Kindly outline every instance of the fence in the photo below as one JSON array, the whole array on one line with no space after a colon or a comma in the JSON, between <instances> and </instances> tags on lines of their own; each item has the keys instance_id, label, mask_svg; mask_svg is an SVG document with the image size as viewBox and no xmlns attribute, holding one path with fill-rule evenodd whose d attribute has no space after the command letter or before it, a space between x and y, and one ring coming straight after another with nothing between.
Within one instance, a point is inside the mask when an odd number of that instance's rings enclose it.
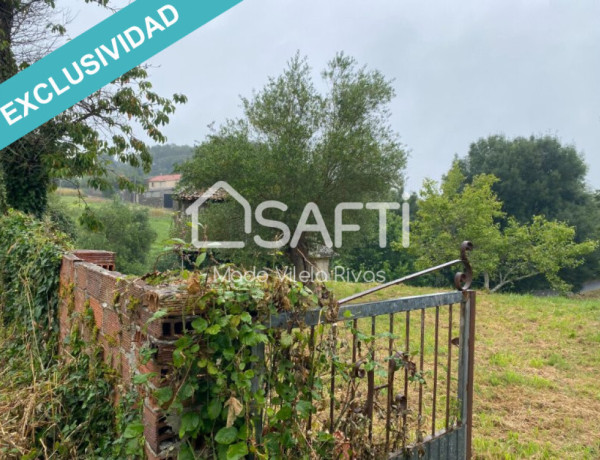
<instances>
[{"instance_id":1,"label":"fence","mask_svg":"<svg viewBox=\"0 0 600 460\"><path fill-rule=\"evenodd\" d=\"M473 246L469 243L463 243L462 258L342 300L337 317L326 318L322 310L306 312L301 319L289 312L272 318L268 326L291 330L296 323L310 328L310 345L313 353L327 351L329 362L327 374L318 381L325 384L326 404L319 402L317 412L308 419L306 427L308 435L316 425L324 427L337 438L339 458L450 459L467 459L471 457L474 344L476 293L469 290L472 276L467 253ZM357 304L347 303L386 287L457 263L464 263L466 270L454 278L459 291ZM264 362L268 362L269 350L259 345L255 351ZM254 385L261 384L258 377Z\"/></svg>"}]
</instances>

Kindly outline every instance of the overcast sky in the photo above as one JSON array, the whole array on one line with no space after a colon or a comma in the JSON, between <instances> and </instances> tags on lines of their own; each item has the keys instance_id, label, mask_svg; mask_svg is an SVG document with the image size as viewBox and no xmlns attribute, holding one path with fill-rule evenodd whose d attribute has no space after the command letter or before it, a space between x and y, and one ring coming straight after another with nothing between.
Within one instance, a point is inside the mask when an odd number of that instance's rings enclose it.
<instances>
[{"instance_id":1,"label":"overcast sky","mask_svg":"<svg viewBox=\"0 0 600 460\"><path fill-rule=\"evenodd\" d=\"M460 2L412 0L244 0L241 4L153 58L152 81L160 94L185 93L190 102L179 109L166 129L170 143L191 144L202 141L208 131L207 125L241 115L239 95L247 96L264 85L268 76L277 76L297 49L308 58L316 72L337 52L342 50L370 68L379 69L393 82L397 94L391 106L393 127L410 153L407 171L409 191L417 191L425 177L439 179L448 169L455 154L465 156L471 142L491 134L502 133L508 136L554 134L584 154L590 169L588 180L591 187L600 188L600 3L596 0L464 0ZM76 17L69 29L74 36L94 25L105 15L100 8L85 6L82 0L59 0L58 5L68 7Z\"/></svg>"}]
</instances>

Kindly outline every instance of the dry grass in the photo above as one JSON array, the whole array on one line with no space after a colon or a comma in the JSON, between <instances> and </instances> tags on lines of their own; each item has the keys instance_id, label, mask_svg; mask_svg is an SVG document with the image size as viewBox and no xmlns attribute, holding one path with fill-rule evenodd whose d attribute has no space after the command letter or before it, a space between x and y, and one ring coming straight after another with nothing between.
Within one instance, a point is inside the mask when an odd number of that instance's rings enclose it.
<instances>
[{"instance_id":1,"label":"dry grass","mask_svg":"<svg viewBox=\"0 0 600 460\"><path fill-rule=\"evenodd\" d=\"M474 414L474 450L477 458L508 459L526 458L537 459L600 459L600 317L600 301L594 299L538 298L527 296L478 294L476 338L476 364ZM428 293L435 291L427 288L398 287L376 295L370 300ZM332 283L333 290L341 297L357 292L367 286ZM425 328L430 329L431 323L428 315ZM426 356L430 347L428 339L425 344ZM411 335L417 336L411 327ZM381 330L378 321L377 332Z\"/></svg>"}]
</instances>

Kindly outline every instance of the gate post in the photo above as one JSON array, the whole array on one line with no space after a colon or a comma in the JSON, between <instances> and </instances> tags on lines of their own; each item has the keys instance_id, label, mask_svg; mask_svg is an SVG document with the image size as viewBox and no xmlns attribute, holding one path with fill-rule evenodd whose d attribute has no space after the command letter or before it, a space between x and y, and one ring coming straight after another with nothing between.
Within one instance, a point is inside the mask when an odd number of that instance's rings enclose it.
<instances>
[{"instance_id":1,"label":"gate post","mask_svg":"<svg viewBox=\"0 0 600 460\"><path fill-rule=\"evenodd\" d=\"M466 293L468 309L467 307L469 318L468 347L468 367L466 395L467 413L466 422L467 426L466 447L466 458L471 460L472 456L473 408L474 378L474 362L475 340L476 301L476 291L469 291Z\"/></svg>"}]
</instances>

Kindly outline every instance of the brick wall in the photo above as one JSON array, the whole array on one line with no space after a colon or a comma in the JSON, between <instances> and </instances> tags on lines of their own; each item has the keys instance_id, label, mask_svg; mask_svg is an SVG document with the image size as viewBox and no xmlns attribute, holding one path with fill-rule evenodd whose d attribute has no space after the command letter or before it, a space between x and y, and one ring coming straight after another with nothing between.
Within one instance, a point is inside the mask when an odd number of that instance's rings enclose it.
<instances>
[{"instance_id":1,"label":"brick wall","mask_svg":"<svg viewBox=\"0 0 600 460\"><path fill-rule=\"evenodd\" d=\"M183 316L189 297L186 290L176 286L151 286L139 279L132 279L114 271L116 254L104 251L76 251L64 255L61 270L61 286L62 298L59 311L61 344L76 327L86 342L99 345L103 360L120 375L120 387L127 389L131 384L134 375L155 372L158 377L151 379L151 386L158 388L163 380L168 378L174 343L185 326L193 320L193 315ZM176 429L169 425L165 416L150 395L144 399L143 420L145 426L146 452L149 459L168 459L176 457L177 443ZM140 361L140 350L144 346L156 349L155 357L145 364ZM148 324L149 320L158 309L167 311L167 315ZM117 401L119 388L115 392Z\"/></svg>"}]
</instances>

